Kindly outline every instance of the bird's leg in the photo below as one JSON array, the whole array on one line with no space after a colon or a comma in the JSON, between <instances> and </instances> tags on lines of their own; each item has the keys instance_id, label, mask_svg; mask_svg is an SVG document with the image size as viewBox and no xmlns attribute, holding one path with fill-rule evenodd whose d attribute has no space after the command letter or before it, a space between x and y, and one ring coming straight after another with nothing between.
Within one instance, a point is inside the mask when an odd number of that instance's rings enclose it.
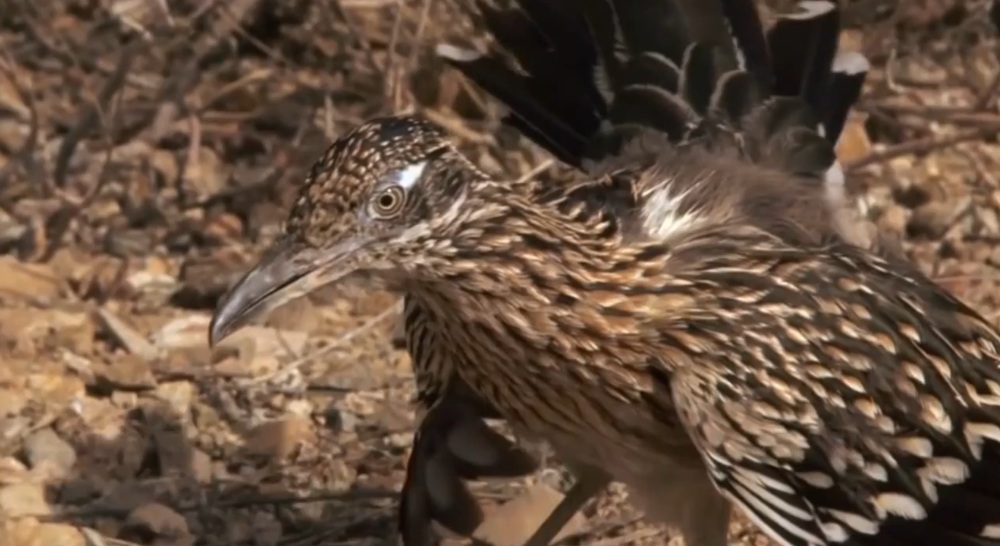
<instances>
[{"instance_id":1,"label":"bird's leg","mask_svg":"<svg viewBox=\"0 0 1000 546\"><path fill-rule=\"evenodd\" d=\"M527 540L523 546L548 546L570 520L583 506L586 502L600 493L611 481L611 477L603 471L594 467L575 465L571 465L571 469L576 479L574 484L560 502Z\"/></svg>"}]
</instances>

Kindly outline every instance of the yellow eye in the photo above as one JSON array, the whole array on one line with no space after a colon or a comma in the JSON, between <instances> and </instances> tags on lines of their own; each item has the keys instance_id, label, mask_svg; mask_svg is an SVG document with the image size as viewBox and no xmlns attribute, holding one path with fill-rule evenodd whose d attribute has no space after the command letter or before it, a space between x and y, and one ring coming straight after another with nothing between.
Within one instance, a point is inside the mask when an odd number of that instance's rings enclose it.
<instances>
[{"instance_id":1,"label":"yellow eye","mask_svg":"<svg viewBox=\"0 0 1000 546\"><path fill-rule=\"evenodd\" d=\"M372 209L375 214L382 218L389 218L398 215L402 209L404 201L404 197L402 189L397 186L390 186L380 191L373 201Z\"/></svg>"}]
</instances>

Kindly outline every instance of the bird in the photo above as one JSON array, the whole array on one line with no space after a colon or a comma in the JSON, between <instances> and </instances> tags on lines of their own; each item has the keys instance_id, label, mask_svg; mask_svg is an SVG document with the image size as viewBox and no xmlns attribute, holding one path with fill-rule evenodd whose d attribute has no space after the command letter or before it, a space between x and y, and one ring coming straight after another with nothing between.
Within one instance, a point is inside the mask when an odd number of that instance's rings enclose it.
<instances>
[{"instance_id":1,"label":"bird","mask_svg":"<svg viewBox=\"0 0 1000 546\"><path fill-rule=\"evenodd\" d=\"M302 294L355 273L421 302L458 356L452 370L520 433L546 439L560 455L603 470L629 487L630 497L652 519L677 526L690 546L721 546L733 505L780 545L1000 544L997 473L1000 435L1000 335L982 316L930 280L915 266L846 240L837 229L826 193L815 188L816 169L789 170L755 153L754 138L720 154L719 139L673 141L662 133L680 127L694 133L720 129L684 108L663 110L661 133L613 127L593 143L618 148L629 161L606 161L566 187L493 180L458 152L441 129L416 116L377 117L338 138L313 167L287 220L283 237L221 299L208 329L213 344L252 318Z\"/></svg>"},{"instance_id":2,"label":"bird","mask_svg":"<svg viewBox=\"0 0 1000 546\"><path fill-rule=\"evenodd\" d=\"M596 35L586 32L579 7L569 3L517 0L512 7L496 8L481 0L474 4L490 35L520 62L520 71L495 54L486 56L445 43L436 48L441 57L512 110L503 121L555 156L586 172L585 162L614 156L612 149L588 154L580 144L592 138L603 122L636 123L656 131L656 101L630 101L631 96L651 89L636 84L656 83L677 94L687 53L699 54L698 45L715 44L722 61L692 63L687 80L703 82L703 88L690 91L682 97L704 113L713 84L722 89L716 81L740 75L715 67L742 58L745 66L755 67L764 87L771 87L769 95L804 98L820 121L820 128L806 127L808 135L821 134L829 145L791 141L778 143L772 155L793 159L811 144L827 167L825 187L840 215L851 211L839 207L844 198L842 174L831 155L851 105L857 100L869 66L865 58L857 53L836 54L840 27L838 6L830 2L810 2L780 17L766 34L751 5L734 2L660 2L661 17L643 17L643 4L610 1L605 7L622 28L618 31L639 46L638 60L617 112L607 111L614 98L595 69L597 51L613 51L612 34ZM493 464L505 460L498 454L508 452L512 461L526 463L525 453L502 442L442 441L452 435L441 427L457 423L451 419L429 419L418 426L402 492L400 528L404 546L426 545L430 519L466 536L482 521L482 511L471 509L468 489L455 493L462 479L502 475L494 469L477 469L476 473L448 472L445 461L462 458L453 451L461 445L497 445L489 459ZM445 350L425 325L425 312L417 301L408 298L399 336L399 348L410 348L417 379L418 401L428 408L438 401L446 383L454 383L464 399L472 398L467 388L449 374ZM546 545L583 504L602 489L610 477L589 469L529 543ZM871 234L857 229L865 225L850 217L839 220L847 238L871 246ZM489 433L482 423L473 428L472 412L466 411L463 432ZM496 411L480 400L472 401L482 417L498 418ZM754 97L736 92L733 98L761 103L767 96ZM528 465L520 464L510 477L530 472ZM419 471L421 465L434 465L434 472ZM579 100L567 109L567 95ZM692 136L686 130L677 141ZM585 102L601 96L595 104Z\"/></svg>"},{"instance_id":3,"label":"bird","mask_svg":"<svg viewBox=\"0 0 1000 546\"><path fill-rule=\"evenodd\" d=\"M305 292L362 272L375 284L423 299L455 344L477 358L456 363L455 371L521 432L545 438L558 452L608 470L651 519L676 525L691 546L722 546L732 504L780 545L1000 544L1000 486L995 479L1000 461L1000 335L987 320L910 265L832 237L818 237L784 214L812 194L794 196L765 169L745 168L740 186L724 198L706 199L714 185L734 182L719 169L719 157L697 148L652 149L644 179L627 166L569 191L491 180L454 149L443 131L418 117L376 118L338 138L315 168L287 222L286 236L224 296L209 325L213 344L253 317ZM634 209L645 190L672 186L675 202ZM411 143L404 152L390 144L400 137Z\"/></svg>"},{"instance_id":4,"label":"bird","mask_svg":"<svg viewBox=\"0 0 1000 546\"><path fill-rule=\"evenodd\" d=\"M461 428L462 434L473 434L484 438L493 435L489 442L442 442L437 439L448 437L450 433L446 430L428 431L422 426L418 433L410 463L407 484L404 488L403 512L409 507L431 508L432 519L440 520L453 530L467 534L482 518L478 511L468 509L467 495L443 495L444 499L451 499L450 504L434 500L441 495L433 495L426 492L415 496L425 502L406 502L411 483L422 483L424 488L434 485L427 480L424 472L414 472L414 466L420 466L419 457L430 459L436 468L434 474L442 483L437 489L451 490L459 478L471 478L477 475L517 475L530 471L529 459L523 453L508 444L482 423L472 426L472 420L461 420L466 425ZM784 44L797 42L801 37L816 36L813 41L821 46L806 55L786 55L774 67L777 92L792 94L809 95L816 99L823 100L832 97L841 99L839 104L825 105L826 122L830 129L827 136L834 142L847 107L856 99L867 66L862 62L861 69L846 73L834 71L831 79L841 84L847 83L847 88L838 95L829 90L824 95L822 86L830 84L827 78L830 68L830 44L835 44L838 27L833 4L814 3L812 11L790 17L776 25L768 36L770 47L778 52L788 50ZM449 406L453 406L456 398L466 400L482 417L497 417L496 412L472 396L459 380L435 381L434 377L447 375L437 371L447 363L440 353L446 352L442 345L429 338L426 328L422 328L421 309L419 305L412 305L407 301L406 323L414 334L411 338L414 342L410 344L413 355L418 387L418 400L429 408L439 396L446 382L452 390L458 392L457 396L451 396ZM521 12L492 12L495 22L490 26L493 34L500 35L505 24L508 28L513 14L515 23L534 23L545 31L557 32L567 24L579 24L580 20L572 18L574 14L546 12L545 5L537 2L527 2ZM440 461L461 459L461 454L440 452L448 450L448 446L469 445L489 445L497 450L489 458L495 461L514 461L507 469L477 467L474 474L466 473L457 475L445 471L449 465L442 465ZM675 46L669 56L645 55L646 60L652 59L655 64L638 77L663 77L674 80L669 85L677 85L676 67L684 62L682 50ZM476 81L489 83L489 78L499 76L503 82L513 74L481 69L477 58L470 63L454 56L455 49L441 48L442 55L449 59L459 68L470 67L465 71ZM567 498L570 505L580 504L601 488L608 479L601 474L590 481L584 480ZM711 16L715 15L716 44L722 36L718 31L725 30L720 24L722 15L735 19L736 27L740 22L738 9L734 13L718 13L707 10L710 16L701 20L711 20ZM404 524L404 543L414 544L417 540L411 537L422 535L413 522L421 518L403 516L403 521L411 528L408 532ZM669 25L678 21L677 17L664 19L668 24L667 28L652 28L653 32L665 31L667 36L671 36L675 45L685 38ZM693 63L692 74L706 78L718 77L712 71L713 67ZM744 34L752 38L764 39L759 26L750 26L745 28ZM630 7L627 3L623 6L610 5L615 10L629 16ZM763 66L768 66L768 58L760 59L753 57L754 52L749 50L751 62L758 61ZM428 419L426 423L455 423L453 419ZM576 509L568 506L562 511L564 519L568 519ZM552 522L547 535L554 535L561 523ZM598 85L599 81L590 81L590 87L581 86L582 93ZM515 19L520 15L535 16L535 21ZM538 74L547 74L547 67L535 65ZM418 446L421 436L432 446ZM584 78L592 78L594 72L588 69L584 74ZM798 149L794 145L785 147L788 152L794 152ZM578 165L581 158L577 157L569 162ZM510 454L501 458L496 455L505 452ZM540 98L544 100L553 98L543 94ZM468 56L468 52L459 52L459 56ZM665 62L667 66L658 66L656 62ZM539 143L545 145L547 140L540 138ZM525 98L534 99L529 92ZM643 112L641 107L633 115ZM561 66L555 63L548 68ZM550 148L557 155L559 150ZM466 411L462 415L468 416L470 412ZM540 23L547 22L548 28ZM499 95L505 96L502 89ZM449 509L456 513L448 514ZM764 53L757 51L758 56ZM642 29L648 33L650 29ZM745 55L749 52L739 52Z\"/></svg>"}]
</instances>

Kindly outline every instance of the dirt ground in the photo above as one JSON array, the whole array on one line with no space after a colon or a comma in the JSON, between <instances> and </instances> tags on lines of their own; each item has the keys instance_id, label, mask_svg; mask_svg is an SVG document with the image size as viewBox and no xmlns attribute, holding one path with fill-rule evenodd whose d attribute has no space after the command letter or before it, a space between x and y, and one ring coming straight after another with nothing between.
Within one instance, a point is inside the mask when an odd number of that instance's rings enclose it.
<instances>
[{"instance_id":1,"label":"dirt ground","mask_svg":"<svg viewBox=\"0 0 1000 546\"><path fill-rule=\"evenodd\" d=\"M488 171L506 176L548 176L559 167L510 131L497 131L499 108L432 57L432 46L442 39L481 45L481 39L453 0L0 0L0 546L154 544L159 546L377 544L395 542L394 511L413 429L409 359L389 343L398 311L395 298L347 287L296 302L210 351L205 327L216 300L274 236L306 169L335 135L371 115L415 109L447 127L470 157ZM1000 168L997 39L980 0L854 0L846 4L845 47L865 52L876 66L839 152L849 167L849 185L880 228L903 237L909 255L940 282L996 320L1000 258ZM566 485L553 467L523 482L478 484L477 491L493 507L479 540L508 544ZM641 524L616 489L574 523L569 543L609 545L674 542L667 530ZM737 521L733 544L767 544L765 540Z\"/></svg>"}]
</instances>

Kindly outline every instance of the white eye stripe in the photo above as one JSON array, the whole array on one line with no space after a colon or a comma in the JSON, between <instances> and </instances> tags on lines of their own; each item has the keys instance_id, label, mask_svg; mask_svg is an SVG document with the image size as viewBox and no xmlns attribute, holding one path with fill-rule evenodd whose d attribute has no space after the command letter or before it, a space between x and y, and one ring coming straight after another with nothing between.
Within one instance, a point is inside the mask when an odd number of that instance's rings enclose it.
<instances>
[{"instance_id":1,"label":"white eye stripe","mask_svg":"<svg viewBox=\"0 0 1000 546\"><path fill-rule=\"evenodd\" d=\"M407 190L413 187L420 178L426 168L427 162L421 162L409 166L399 171L396 177L396 184L400 187Z\"/></svg>"}]
</instances>

